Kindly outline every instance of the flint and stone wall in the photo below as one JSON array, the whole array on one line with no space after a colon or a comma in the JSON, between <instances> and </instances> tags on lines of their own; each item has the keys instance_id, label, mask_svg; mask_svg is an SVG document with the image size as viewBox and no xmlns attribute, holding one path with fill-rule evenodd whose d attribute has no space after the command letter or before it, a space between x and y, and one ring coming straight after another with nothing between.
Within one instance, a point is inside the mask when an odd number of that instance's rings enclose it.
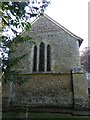
<instances>
[{"instance_id":1,"label":"flint and stone wall","mask_svg":"<svg viewBox=\"0 0 90 120\"><path fill-rule=\"evenodd\" d=\"M12 99L11 99L14 106L19 106L36 107L57 107L67 108L82 109L87 109L88 107L88 97L87 84L84 78L82 71L78 71L75 69L71 72L73 73L42 73L37 73L24 75L22 74L18 76L23 79L23 84L19 85L20 84L13 84L13 86ZM10 94L10 83L6 83L8 84L4 84L3 87L2 93L3 103L4 107L5 105L7 106L9 100Z\"/></svg>"},{"instance_id":2,"label":"flint and stone wall","mask_svg":"<svg viewBox=\"0 0 90 120\"><path fill-rule=\"evenodd\" d=\"M14 85L13 94L13 104L20 105L20 104L30 106L47 106L72 107L78 109L87 108L88 105L87 100L88 102L87 84L84 77L83 72L81 73L83 74L77 74L81 72L80 71L78 72L73 69L74 68L80 67L79 48L79 44L77 39L70 34L68 33L49 19L44 16L42 16L41 18L34 23L33 24L30 32L26 33L26 32L22 34L25 35L30 35L35 42L37 46L37 50L38 52L37 56L39 56L39 47L41 42L43 42L46 48L48 44L50 45L51 49L51 70L49 73L45 71L41 73L40 74L38 70L37 73L33 73L32 71L33 57L33 49L34 45L31 46L30 42L22 44L24 43L18 45L16 55L20 55L26 53L28 54L24 59L20 61L20 63L14 68L18 71L23 75L22 77L25 81L25 83L19 86L20 85ZM5 89L5 87L3 87L3 98L5 98L5 96L9 97L9 90ZM37 67L39 63L38 64L39 58L37 61ZM8 84L7 86L6 84L6 88L9 88ZM72 70L72 75L71 72L71 68ZM45 58L45 62L46 64L46 60ZM45 65L45 69L46 71L46 67Z\"/></svg>"},{"instance_id":3,"label":"flint and stone wall","mask_svg":"<svg viewBox=\"0 0 90 120\"><path fill-rule=\"evenodd\" d=\"M28 75L21 77L25 80L26 80L24 84L20 85L16 84L17 85L13 85L13 91L12 98L13 104L17 106L17 105L21 106L22 105L30 107L31 106L37 107L40 106L44 106L44 107L48 106L53 107L51 106L66 107L72 107L73 105L73 96L71 82L71 74L62 74L56 73L58 74L34 74ZM7 95L7 98L9 98L9 90L8 91L4 89L3 96L3 97ZM9 88L8 83L7 85L5 85Z\"/></svg>"},{"instance_id":4,"label":"flint and stone wall","mask_svg":"<svg viewBox=\"0 0 90 120\"><path fill-rule=\"evenodd\" d=\"M73 93L74 97L73 95L74 101L74 108L77 109L83 109L88 108L88 104L89 106L88 101L89 100L88 93L88 86L85 74L83 70L84 69L79 68L76 68L72 69L72 74L73 88Z\"/></svg>"},{"instance_id":5,"label":"flint and stone wall","mask_svg":"<svg viewBox=\"0 0 90 120\"><path fill-rule=\"evenodd\" d=\"M33 23L32 27L30 31L31 32L26 33L26 32L21 35L29 35L36 44L35 44L37 47L37 56L39 57L39 47L41 42L43 42L45 46L45 53L46 55L47 45L49 44L51 48L51 72L70 72L71 70L71 68L80 67L79 47L79 43L77 39L76 39L71 35L69 34L57 25L44 16L42 16L34 23ZM22 52L19 52L19 50L26 51L25 49L27 48L28 57L25 58L27 59L23 59L23 62L19 63L18 68L19 69L21 69L21 73L28 73L26 74L32 73L33 63L33 51L34 43L31 47L30 43L29 43L25 45L20 44L22 45L16 50L18 50L18 54L22 55ZM37 60L37 68L39 65L39 59L38 57ZM47 68L46 64L45 65L45 73ZM45 58L45 63L48 61ZM37 72L39 72L38 69Z\"/></svg>"}]
</instances>

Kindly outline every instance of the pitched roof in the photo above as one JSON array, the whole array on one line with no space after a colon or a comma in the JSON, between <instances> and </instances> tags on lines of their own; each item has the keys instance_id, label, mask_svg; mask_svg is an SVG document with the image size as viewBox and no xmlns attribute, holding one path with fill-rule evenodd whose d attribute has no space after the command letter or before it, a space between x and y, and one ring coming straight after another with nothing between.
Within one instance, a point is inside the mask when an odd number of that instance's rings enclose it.
<instances>
[{"instance_id":1,"label":"pitched roof","mask_svg":"<svg viewBox=\"0 0 90 120\"><path fill-rule=\"evenodd\" d=\"M83 40L83 39L78 36L74 34L63 26L57 22L47 15L45 14L42 15L44 16L48 19L59 27L66 32L77 40L78 40L79 44L79 48L81 44L82 44ZM36 18L31 24L32 25L42 16L40 16Z\"/></svg>"}]
</instances>

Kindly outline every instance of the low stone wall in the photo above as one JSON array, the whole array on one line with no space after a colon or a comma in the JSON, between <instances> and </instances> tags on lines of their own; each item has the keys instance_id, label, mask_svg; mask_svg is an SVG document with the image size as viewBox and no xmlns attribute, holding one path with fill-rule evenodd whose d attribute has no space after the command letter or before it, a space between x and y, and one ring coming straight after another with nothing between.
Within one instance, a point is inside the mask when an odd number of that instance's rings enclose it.
<instances>
[{"instance_id":1,"label":"low stone wall","mask_svg":"<svg viewBox=\"0 0 90 120\"><path fill-rule=\"evenodd\" d=\"M40 106L48 106L67 107L72 107L73 105L73 97L71 79L71 75L70 73L64 74L57 74L59 73L51 74L52 73L48 74L47 74L41 73L37 74L21 75L21 76L25 82L21 85L15 84L13 85L13 89L12 100L14 105L24 105L37 107ZM9 95L9 86L8 84L3 86L3 98L7 96L8 99ZM5 88L6 86L6 90Z\"/></svg>"},{"instance_id":2,"label":"low stone wall","mask_svg":"<svg viewBox=\"0 0 90 120\"><path fill-rule=\"evenodd\" d=\"M88 101L89 97L88 92L88 86L85 75L83 69L78 67L79 68L76 68L72 69L72 74L73 86L74 100L74 108L77 109L88 109Z\"/></svg>"},{"instance_id":3,"label":"low stone wall","mask_svg":"<svg viewBox=\"0 0 90 120\"><path fill-rule=\"evenodd\" d=\"M71 75L71 73L42 73L24 74L19 74L18 80L20 78L23 82L23 84L13 84L12 98L11 101L14 106L20 106L37 107L57 107L64 108L81 109L88 109L88 93L87 84L83 73L79 71L77 72L73 71ZM5 84L3 84L3 91L2 89L3 95L2 93L3 101L3 105L7 105L10 97L10 86L9 82Z\"/></svg>"}]
</instances>

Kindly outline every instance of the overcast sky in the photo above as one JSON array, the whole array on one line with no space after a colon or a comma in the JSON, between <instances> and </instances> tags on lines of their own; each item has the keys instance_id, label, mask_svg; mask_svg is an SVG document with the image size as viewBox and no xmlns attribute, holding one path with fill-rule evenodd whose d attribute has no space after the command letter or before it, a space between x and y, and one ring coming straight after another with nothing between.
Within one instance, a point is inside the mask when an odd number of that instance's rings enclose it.
<instances>
[{"instance_id":1,"label":"overcast sky","mask_svg":"<svg viewBox=\"0 0 90 120\"><path fill-rule=\"evenodd\" d=\"M58 22L72 32L83 39L84 39L84 40L80 48L81 51L84 47L88 46L88 1L90 0L51 0L51 5L49 5L45 13L51 17L56 21Z\"/></svg>"}]
</instances>

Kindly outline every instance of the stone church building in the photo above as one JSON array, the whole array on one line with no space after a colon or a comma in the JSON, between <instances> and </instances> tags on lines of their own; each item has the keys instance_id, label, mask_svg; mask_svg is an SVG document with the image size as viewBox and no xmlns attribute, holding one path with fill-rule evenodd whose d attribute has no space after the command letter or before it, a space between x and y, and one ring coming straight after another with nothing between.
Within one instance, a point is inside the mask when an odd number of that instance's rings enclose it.
<instances>
[{"instance_id":1,"label":"stone church building","mask_svg":"<svg viewBox=\"0 0 90 120\"><path fill-rule=\"evenodd\" d=\"M64 107L66 108L83 109L88 107L88 90L87 83L83 70L79 67L81 67L79 53L79 48L83 41L84 40L75 35L71 32L45 14L35 19L37 20L33 21L32 26L30 32L24 32L23 31L22 36L29 35L35 43L31 44L30 42L20 43L18 45L16 54L19 55L27 53L27 56L23 59L20 62L15 68L19 73L19 77L23 78L25 82L21 86L17 85L17 87L14 87L13 94L13 104L18 105L23 105L31 107L58 107L62 108Z\"/></svg>"}]
</instances>

